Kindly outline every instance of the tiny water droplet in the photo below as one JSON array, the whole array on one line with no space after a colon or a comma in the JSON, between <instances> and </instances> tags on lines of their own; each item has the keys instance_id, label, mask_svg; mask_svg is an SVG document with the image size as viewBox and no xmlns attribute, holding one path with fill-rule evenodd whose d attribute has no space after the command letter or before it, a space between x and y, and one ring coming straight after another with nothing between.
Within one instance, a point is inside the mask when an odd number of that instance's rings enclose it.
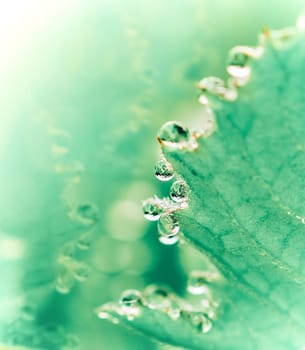
<instances>
[{"instance_id":1,"label":"tiny water droplet","mask_svg":"<svg viewBox=\"0 0 305 350\"><path fill-rule=\"evenodd\" d=\"M79 205L76 209L76 219L81 222L85 224L90 225L97 223L99 218L99 211L97 207L97 206L92 203L84 203Z\"/></svg>"},{"instance_id":2,"label":"tiny water droplet","mask_svg":"<svg viewBox=\"0 0 305 350\"><path fill-rule=\"evenodd\" d=\"M232 76L238 79L248 79L250 76L251 72L251 68L248 66L250 57L245 47L239 46L232 48L229 53L229 57L228 61L227 72Z\"/></svg>"},{"instance_id":3,"label":"tiny water droplet","mask_svg":"<svg viewBox=\"0 0 305 350\"><path fill-rule=\"evenodd\" d=\"M80 281L78 282L82 282L84 281L88 278L89 274L89 267L85 264L77 264L77 265L73 267L73 274L76 280Z\"/></svg>"},{"instance_id":4,"label":"tiny water droplet","mask_svg":"<svg viewBox=\"0 0 305 350\"><path fill-rule=\"evenodd\" d=\"M180 319L179 318L181 314L181 307L178 301L176 300L171 300L170 308L169 309L167 313L170 318L174 320Z\"/></svg>"},{"instance_id":5,"label":"tiny water droplet","mask_svg":"<svg viewBox=\"0 0 305 350\"><path fill-rule=\"evenodd\" d=\"M206 333L210 331L212 327L212 323L210 319L206 316L203 314L197 313L193 313L195 314L191 314L191 321L193 325L197 327L197 329L203 333Z\"/></svg>"},{"instance_id":6,"label":"tiny water droplet","mask_svg":"<svg viewBox=\"0 0 305 350\"><path fill-rule=\"evenodd\" d=\"M212 94L223 95L226 89L225 86L224 81L218 77L210 76L211 77L206 77L201 80L198 84L198 87L203 90L212 93Z\"/></svg>"},{"instance_id":7,"label":"tiny water droplet","mask_svg":"<svg viewBox=\"0 0 305 350\"><path fill-rule=\"evenodd\" d=\"M194 295L209 294L209 289L207 285L208 283L207 278L205 273L201 271L192 271L189 276L187 288L188 292Z\"/></svg>"},{"instance_id":8,"label":"tiny water droplet","mask_svg":"<svg viewBox=\"0 0 305 350\"><path fill-rule=\"evenodd\" d=\"M198 98L198 102L204 106L208 106L209 102L208 98L205 96L207 95L201 94L200 95Z\"/></svg>"},{"instance_id":9,"label":"tiny water droplet","mask_svg":"<svg viewBox=\"0 0 305 350\"><path fill-rule=\"evenodd\" d=\"M82 234L77 241L77 247L82 250L86 250L90 248L92 241L92 234L91 232L87 232L83 234Z\"/></svg>"},{"instance_id":10,"label":"tiny water droplet","mask_svg":"<svg viewBox=\"0 0 305 350\"><path fill-rule=\"evenodd\" d=\"M184 149L193 150L198 146L191 134L188 128L187 128L180 123L175 121L169 121L162 126L158 133L157 137L160 143L170 149Z\"/></svg>"},{"instance_id":11,"label":"tiny water droplet","mask_svg":"<svg viewBox=\"0 0 305 350\"><path fill-rule=\"evenodd\" d=\"M170 196L172 200L179 203L188 201L188 189L186 184L185 181L181 180L176 180L172 185L170 189Z\"/></svg>"},{"instance_id":12,"label":"tiny water droplet","mask_svg":"<svg viewBox=\"0 0 305 350\"><path fill-rule=\"evenodd\" d=\"M59 293L64 294L68 294L71 290L74 284L74 279L73 275L69 270L65 269L58 274L56 281L56 289Z\"/></svg>"},{"instance_id":13,"label":"tiny water droplet","mask_svg":"<svg viewBox=\"0 0 305 350\"><path fill-rule=\"evenodd\" d=\"M157 161L156 165L155 166L155 175L158 180L163 181L168 181L172 179L174 174L173 171L172 165L162 156L161 155L161 159Z\"/></svg>"},{"instance_id":14,"label":"tiny water droplet","mask_svg":"<svg viewBox=\"0 0 305 350\"><path fill-rule=\"evenodd\" d=\"M170 294L168 290L159 286L151 285L146 288L143 294L145 301L150 309L155 309L168 310L170 306L170 300L169 298Z\"/></svg>"},{"instance_id":15,"label":"tiny water droplet","mask_svg":"<svg viewBox=\"0 0 305 350\"><path fill-rule=\"evenodd\" d=\"M127 290L122 293L122 294L120 298L119 303L121 306L121 310L124 315L127 316L128 320L132 320L139 315L141 311L141 307L143 303L141 293L137 290Z\"/></svg>"},{"instance_id":16,"label":"tiny water droplet","mask_svg":"<svg viewBox=\"0 0 305 350\"><path fill-rule=\"evenodd\" d=\"M76 252L76 248L74 242L69 242L65 244L64 245L61 249L58 259L59 262L65 264L69 263L74 259Z\"/></svg>"},{"instance_id":17,"label":"tiny water droplet","mask_svg":"<svg viewBox=\"0 0 305 350\"><path fill-rule=\"evenodd\" d=\"M155 221L159 220L161 213L163 212L162 203L160 199L156 197L153 197L143 201L142 206L144 216L147 220L151 221Z\"/></svg>"},{"instance_id":18,"label":"tiny water droplet","mask_svg":"<svg viewBox=\"0 0 305 350\"><path fill-rule=\"evenodd\" d=\"M106 319L110 321L114 324L119 324L119 319L110 314L109 312L103 309L103 307L102 307L97 310L97 314L100 319Z\"/></svg>"}]
</instances>

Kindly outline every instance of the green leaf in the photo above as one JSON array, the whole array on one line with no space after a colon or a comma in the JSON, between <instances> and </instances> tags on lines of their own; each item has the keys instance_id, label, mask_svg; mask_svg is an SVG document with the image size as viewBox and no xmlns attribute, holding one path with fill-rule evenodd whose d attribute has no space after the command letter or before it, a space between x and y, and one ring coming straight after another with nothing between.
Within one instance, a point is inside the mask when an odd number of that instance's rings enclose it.
<instances>
[{"instance_id":1,"label":"green leaf","mask_svg":"<svg viewBox=\"0 0 305 350\"><path fill-rule=\"evenodd\" d=\"M305 143L304 139L305 123L304 113L305 107L305 46L304 35L293 35L286 40L284 32L266 33L267 41L263 58L252 62L252 77L250 82L238 91L238 99L233 103L211 96L210 101L216 111L218 128L212 135L198 140L199 146L194 152L170 149L164 145L163 152L176 171L186 182L190 189L188 209L177 211L177 216L185 239L209 257L225 278L220 289L220 311L211 330L206 334L195 333L182 318L176 321L157 311L145 309L143 314L131 322L127 321L129 325L164 342L196 349L301 349L305 344L305 270L305 204Z\"/></svg>"}]
</instances>

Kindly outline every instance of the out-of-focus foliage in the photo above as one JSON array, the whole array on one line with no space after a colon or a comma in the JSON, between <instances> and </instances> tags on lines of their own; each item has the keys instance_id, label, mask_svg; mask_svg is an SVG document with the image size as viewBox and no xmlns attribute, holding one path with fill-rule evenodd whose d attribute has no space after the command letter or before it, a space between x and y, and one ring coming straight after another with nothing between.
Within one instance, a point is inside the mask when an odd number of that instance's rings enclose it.
<instances>
[{"instance_id":1,"label":"out-of-focus foliage","mask_svg":"<svg viewBox=\"0 0 305 350\"><path fill-rule=\"evenodd\" d=\"M141 200L156 191L166 193L168 187L159 185L151 175L152 164L157 157L155 134L160 125L168 119L187 119L200 116L200 109L197 105L194 83L204 75L213 74L224 75L226 51L235 44L255 44L258 31L264 26L280 27L291 24L301 10L302 1L291 1L278 7L276 1L247 4L240 0L224 2L220 6L212 1L114 1L13 1L1 3L0 46L1 61L0 120L0 194L0 266L2 277L0 288L0 343L46 349L76 348L78 342L80 349L100 349L102 344L111 349L145 348L154 349L159 346L143 338L97 320L92 310L100 303L117 297L123 288L141 288L150 282L168 282L176 292L181 292L185 279L185 268L200 266L200 257L196 261L186 247L179 253L176 247L163 247L155 239L153 226L147 225L141 214ZM92 210L97 207L97 215L86 220L76 210L84 214L86 206ZM268 9L277 7L276 14ZM83 244L77 243L80 236Z\"/></svg>"}]
</instances>

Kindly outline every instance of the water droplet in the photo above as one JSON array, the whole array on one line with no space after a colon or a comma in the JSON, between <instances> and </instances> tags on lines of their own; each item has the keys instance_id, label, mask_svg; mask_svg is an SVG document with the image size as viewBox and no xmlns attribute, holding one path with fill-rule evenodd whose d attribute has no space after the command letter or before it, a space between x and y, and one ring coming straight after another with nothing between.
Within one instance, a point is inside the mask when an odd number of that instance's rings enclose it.
<instances>
[{"instance_id":1,"label":"water droplet","mask_svg":"<svg viewBox=\"0 0 305 350\"><path fill-rule=\"evenodd\" d=\"M92 241L92 234L91 232L87 232L83 234L82 234L77 241L77 247L82 250L86 250L90 248Z\"/></svg>"},{"instance_id":2,"label":"water droplet","mask_svg":"<svg viewBox=\"0 0 305 350\"><path fill-rule=\"evenodd\" d=\"M59 255L58 260L60 263L67 264L73 261L74 258L76 253L76 248L74 243L72 242L68 242L62 247Z\"/></svg>"},{"instance_id":3,"label":"water droplet","mask_svg":"<svg viewBox=\"0 0 305 350\"><path fill-rule=\"evenodd\" d=\"M64 269L58 274L56 281L56 290L60 293L64 294L68 294L71 290L74 284L74 279L73 275L70 270Z\"/></svg>"},{"instance_id":4,"label":"water droplet","mask_svg":"<svg viewBox=\"0 0 305 350\"><path fill-rule=\"evenodd\" d=\"M155 221L159 220L161 213L162 215L163 210L162 206L162 202L159 198L155 197L143 201L142 206L143 211L144 215L145 218L150 221Z\"/></svg>"},{"instance_id":5,"label":"water droplet","mask_svg":"<svg viewBox=\"0 0 305 350\"><path fill-rule=\"evenodd\" d=\"M76 218L78 221L83 223L87 225L91 225L97 223L99 218L99 211L97 207L97 206L92 203L83 203L85 204L80 204L76 209Z\"/></svg>"},{"instance_id":6,"label":"water droplet","mask_svg":"<svg viewBox=\"0 0 305 350\"><path fill-rule=\"evenodd\" d=\"M172 185L170 189L170 196L172 200L179 203L188 201L188 189L186 184L185 181L181 180L176 180Z\"/></svg>"},{"instance_id":7,"label":"water droplet","mask_svg":"<svg viewBox=\"0 0 305 350\"><path fill-rule=\"evenodd\" d=\"M206 316L204 314L198 313L193 313L195 314L191 314L191 321L193 325L197 327L197 329L203 333L206 333L210 331L212 327L212 323L210 319Z\"/></svg>"},{"instance_id":8,"label":"water droplet","mask_svg":"<svg viewBox=\"0 0 305 350\"><path fill-rule=\"evenodd\" d=\"M188 292L194 295L209 294L209 289L207 285L208 284L207 275L205 272L201 271L192 271L189 276L187 288Z\"/></svg>"},{"instance_id":9,"label":"water droplet","mask_svg":"<svg viewBox=\"0 0 305 350\"><path fill-rule=\"evenodd\" d=\"M141 305L143 304L142 297L141 293L137 290L127 290L122 293L122 294L120 298L119 303L121 306L121 310L124 315L127 316L128 320L132 320L140 314L141 310Z\"/></svg>"},{"instance_id":10,"label":"water droplet","mask_svg":"<svg viewBox=\"0 0 305 350\"><path fill-rule=\"evenodd\" d=\"M158 238L159 242L165 245L172 245L178 242L179 240L179 236L177 235L172 235L168 236L159 236Z\"/></svg>"},{"instance_id":11,"label":"water droplet","mask_svg":"<svg viewBox=\"0 0 305 350\"><path fill-rule=\"evenodd\" d=\"M205 96L207 95L201 94L200 95L198 98L198 102L204 106L208 106L209 102L208 98Z\"/></svg>"},{"instance_id":12,"label":"water droplet","mask_svg":"<svg viewBox=\"0 0 305 350\"><path fill-rule=\"evenodd\" d=\"M110 321L114 324L119 324L119 319L113 316L107 309L109 307L111 307L111 304L106 304L96 309L96 312L99 318L102 319L106 319Z\"/></svg>"},{"instance_id":13,"label":"water droplet","mask_svg":"<svg viewBox=\"0 0 305 350\"><path fill-rule=\"evenodd\" d=\"M175 121L169 121L162 126L158 133L157 140L158 138L159 143L173 150L178 149L182 149L193 150L197 148L197 144L190 132L189 129L184 126L180 123Z\"/></svg>"},{"instance_id":14,"label":"water droplet","mask_svg":"<svg viewBox=\"0 0 305 350\"><path fill-rule=\"evenodd\" d=\"M162 244L169 245L175 244L179 239L178 233L180 229L180 227L177 219L174 214L170 213L171 214L166 214L161 216L159 221L158 222L159 240Z\"/></svg>"},{"instance_id":15,"label":"water droplet","mask_svg":"<svg viewBox=\"0 0 305 350\"><path fill-rule=\"evenodd\" d=\"M248 79L250 76L251 72L251 68L248 66L249 62L250 56L245 48L246 47L239 46L232 48L229 53L229 56L227 70L228 73L235 78L240 79Z\"/></svg>"},{"instance_id":16,"label":"water droplet","mask_svg":"<svg viewBox=\"0 0 305 350\"><path fill-rule=\"evenodd\" d=\"M173 299L171 301L170 307L167 313L170 318L174 320L176 320L180 317L181 313L181 307L178 301Z\"/></svg>"},{"instance_id":17,"label":"water droplet","mask_svg":"<svg viewBox=\"0 0 305 350\"><path fill-rule=\"evenodd\" d=\"M165 156L161 156L161 159L157 161L156 165L155 166L155 175L158 180L163 181L168 181L172 179L174 174L173 175L173 170L172 165L163 157Z\"/></svg>"},{"instance_id":18,"label":"water droplet","mask_svg":"<svg viewBox=\"0 0 305 350\"><path fill-rule=\"evenodd\" d=\"M177 219L175 215L171 213L172 214L165 214L160 217L158 224L158 228L160 235L165 236L169 236L178 234L180 227Z\"/></svg>"},{"instance_id":19,"label":"water droplet","mask_svg":"<svg viewBox=\"0 0 305 350\"><path fill-rule=\"evenodd\" d=\"M171 303L169 298L170 294L168 290L164 288L155 285L151 285L146 288L143 294L145 301L150 309L158 309L165 310L163 311L169 310Z\"/></svg>"},{"instance_id":20,"label":"water droplet","mask_svg":"<svg viewBox=\"0 0 305 350\"><path fill-rule=\"evenodd\" d=\"M212 76L210 77L206 77L201 80L198 84L198 87L203 90L206 91L207 91L213 94L219 95L223 95L225 91L226 90L225 85L223 80L217 77Z\"/></svg>"},{"instance_id":21,"label":"water droplet","mask_svg":"<svg viewBox=\"0 0 305 350\"><path fill-rule=\"evenodd\" d=\"M89 274L89 267L85 264L75 264L77 265L73 266L73 274L76 280L80 281L78 282L82 282L84 281L88 278Z\"/></svg>"}]
</instances>

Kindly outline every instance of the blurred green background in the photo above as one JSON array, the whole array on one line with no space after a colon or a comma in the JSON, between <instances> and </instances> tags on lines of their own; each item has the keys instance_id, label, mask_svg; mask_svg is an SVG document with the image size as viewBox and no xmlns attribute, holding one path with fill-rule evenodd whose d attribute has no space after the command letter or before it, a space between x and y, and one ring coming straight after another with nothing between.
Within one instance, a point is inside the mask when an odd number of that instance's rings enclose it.
<instances>
[{"instance_id":1,"label":"blurred green background","mask_svg":"<svg viewBox=\"0 0 305 350\"><path fill-rule=\"evenodd\" d=\"M179 293L183 293L187 270L200 267L205 263L190 247L163 246L156 240L155 225L144 220L141 211L141 200L154 194L166 193L167 185L159 183L153 176L153 167L159 152L155 136L159 127L167 120L200 120L201 108L197 101L196 81L207 75L225 76L226 53L233 46L241 44L256 45L258 33L265 27L278 28L292 25L303 8L303 1L259 1L171 0L167 1L103 0L41 0L2 0L0 4L0 236L0 344L45 349L158 349L162 346L132 332L98 319L93 312L96 306L117 298L125 288L141 288L150 283L166 283ZM97 211L98 221L80 220L75 211L89 204ZM89 249L80 249L79 236L90 244Z\"/></svg>"}]
</instances>

